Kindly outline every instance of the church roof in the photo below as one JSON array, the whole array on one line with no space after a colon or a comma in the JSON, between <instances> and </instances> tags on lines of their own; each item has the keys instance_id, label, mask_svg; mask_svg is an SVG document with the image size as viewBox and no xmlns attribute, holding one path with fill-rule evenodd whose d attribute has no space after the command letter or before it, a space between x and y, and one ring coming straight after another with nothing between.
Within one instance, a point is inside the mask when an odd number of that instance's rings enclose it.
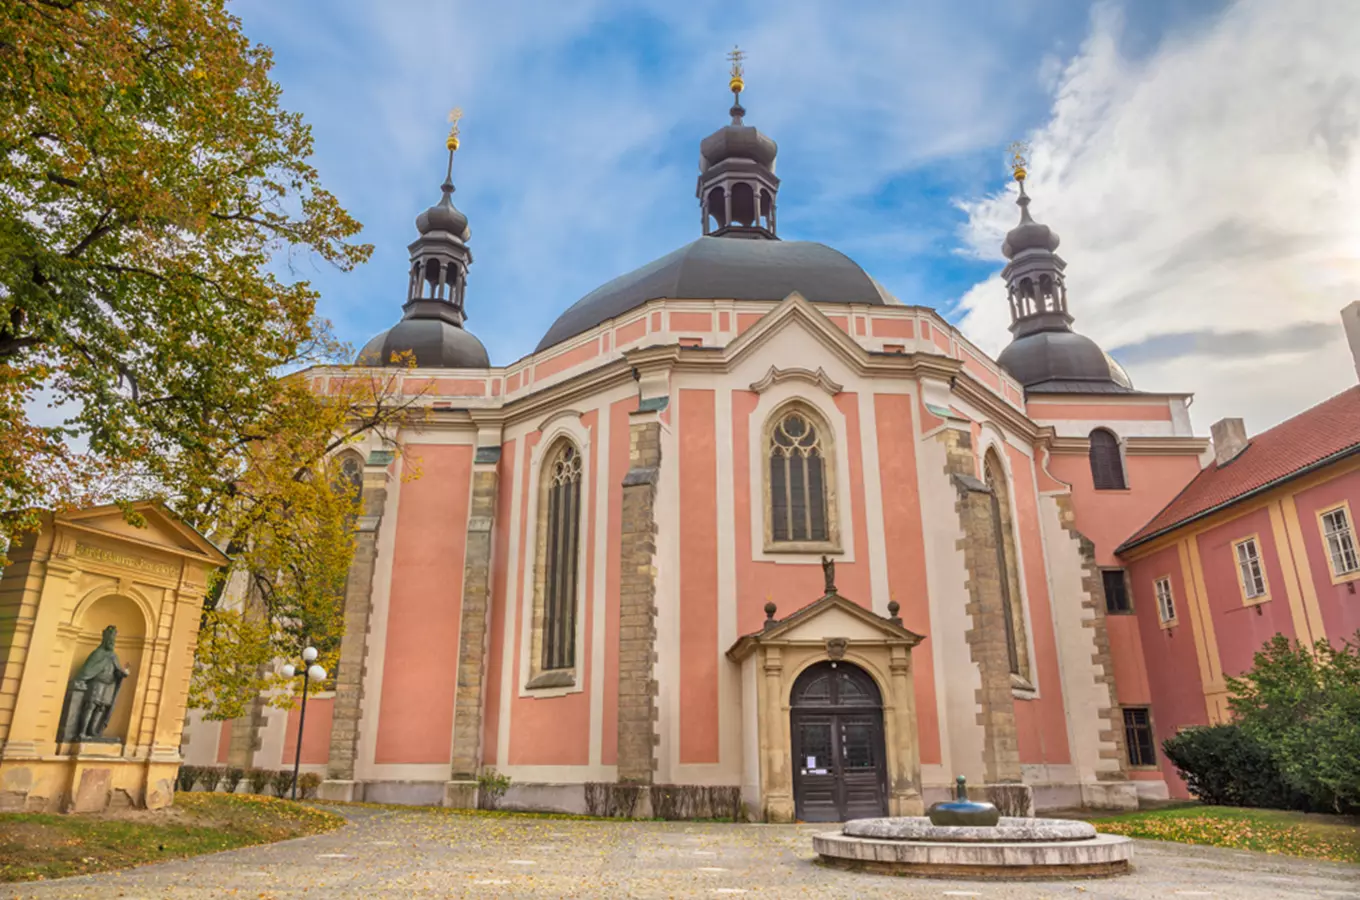
<instances>
[{"instance_id":1,"label":"church roof","mask_svg":"<svg viewBox=\"0 0 1360 900\"><path fill-rule=\"evenodd\" d=\"M1349 455L1360 450L1360 385L1349 389L1252 438L1245 449L1226 463L1208 465L1158 514L1115 551L1124 552L1174 529Z\"/></svg>"},{"instance_id":2,"label":"church roof","mask_svg":"<svg viewBox=\"0 0 1360 900\"><path fill-rule=\"evenodd\" d=\"M1061 330L1049 330L1033 332L1016 337L997 358L997 363L1025 387L1028 394L1047 393L1134 393L1131 381L1123 369L1091 339L1065 327Z\"/></svg>"},{"instance_id":3,"label":"church roof","mask_svg":"<svg viewBox=\"0 0 1360 900\"><path fill-rule=\"evenodd\" d=\"M562 313L539 342L536 353L656 299L718 299L779 301L796 291L810 302L885 305L897 302L849 257L821 243L704 236L654 261L601 286Z\"/></svg>"}]
</instances>

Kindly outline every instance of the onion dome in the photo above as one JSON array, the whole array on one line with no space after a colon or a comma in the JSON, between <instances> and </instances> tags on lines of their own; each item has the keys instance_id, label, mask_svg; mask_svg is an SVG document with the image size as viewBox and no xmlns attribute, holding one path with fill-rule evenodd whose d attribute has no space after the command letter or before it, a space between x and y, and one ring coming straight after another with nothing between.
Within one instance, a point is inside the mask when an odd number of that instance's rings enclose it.
<instances>
[{"instance_id":1,"label":"onion dome","mask_svg":"<svg viewBox=\"0 0 1360 900\"><path fill-rule=\"evenodd\" d=\"M700 202L704 235L776 240L775 205L780 181L773 173L778 146L772 139L744 123L745 111L739 98L744 88L743 53L735 48L729 55L731 65L729 85L734 97L730 122L701 141L699 175L695 194Z\"/></svg>"},{"instance_id":2,"label":"onion dome","mask_svg":"<svg viewBox=\"0 0 1360 900\"><path fill-rule=\"evenodd\" d=\"M1051 228L1035 221L1029 212L1030 198L1025 192L1026 162L1019 149L1015 153L1014 176L1019 186L1020 223L1008 233L1001 249L1009 261L1001 274L1007 286L1012 321L1010 330L1014 338L997 358L997 363L1025 387L1027 393L1126 393L1134 390L1126 372L1091 339L1071 330L1073 319L1068 310L1065 277L1066 262L1056 253L1060 238Z\"/></svg>"},{"instance_id":3,"label":"onion dome","mask_svg":"<svg viewBox=\"0 0 1360 900\"><path fill-rule=\"evenodd\" d=\"M393 327L371 338L359 354L355 364L366 366L406 366L412 363L421 368L489 368L489 356L479 339L466 330L465 292L468 268L473 258L467 243L471 236L467 217L453 205L452 161L459 144L457 119L461 114L457 109L451 117L454 124L447 141L449 162L440 200L416 218L419 237L409 245L410 263L407 300L403 306L404 317Z\"/></svg>"}]
</instances>

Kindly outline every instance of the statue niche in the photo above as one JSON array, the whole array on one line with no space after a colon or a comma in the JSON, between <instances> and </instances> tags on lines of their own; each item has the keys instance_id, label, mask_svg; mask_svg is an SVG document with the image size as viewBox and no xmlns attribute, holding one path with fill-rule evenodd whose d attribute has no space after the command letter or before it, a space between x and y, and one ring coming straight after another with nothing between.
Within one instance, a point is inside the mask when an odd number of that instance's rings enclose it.
<instances>
[{"instance_id":1,"label":"statue niche","mask_svg":"<svg viewBox=\"0 0 1360 900\"><path fill-rule=\"evenodd\" d=\"M123 681L130 673L130 669L120 663L114 650L117 631L116 626L110 625L103 630L101 643L88 656L69 684L62 717L59 738L63 742L119 743L123 738L115 736L103 736Z\"/></svg>"}]
</instances>

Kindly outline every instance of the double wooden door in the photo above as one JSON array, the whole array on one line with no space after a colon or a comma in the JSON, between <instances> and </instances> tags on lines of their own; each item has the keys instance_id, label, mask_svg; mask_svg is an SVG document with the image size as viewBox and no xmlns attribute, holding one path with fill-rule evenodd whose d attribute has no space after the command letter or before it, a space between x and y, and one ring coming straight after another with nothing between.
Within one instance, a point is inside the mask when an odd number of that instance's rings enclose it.
<instances>
[{"instance_id":1,"label":"double wooden door","mask_svg":"<svg viewBox=\"0 0 1360 900\"><path fill-rule=\"evenodd\" d=\"M821 663L804 671L795 683L791 698L791 732L795 813L798 819L809 822L836 822L887 815L887 773L881 696L872 679L859 667L842 661Z\"/></svg>"}]
</instances>

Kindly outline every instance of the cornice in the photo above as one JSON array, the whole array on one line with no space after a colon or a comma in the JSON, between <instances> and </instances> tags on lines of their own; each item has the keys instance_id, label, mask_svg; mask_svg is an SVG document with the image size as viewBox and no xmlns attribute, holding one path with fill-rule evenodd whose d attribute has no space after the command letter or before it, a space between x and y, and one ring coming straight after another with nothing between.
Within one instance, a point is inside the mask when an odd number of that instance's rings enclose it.
<instances>
[{"instance_id":1,"label":"cornice","mask_svg":"<svg viewBox=\"0 0 1360 900\"><path fill-rule=\"evenodd\" d=\"M816 371L800 367L781 369L772 365L765 376L750 385L750 389L759 395L777 384L789 381L797 381L815 386L833 396L841 392L844 387L829 378L823 368L819 367Z\"/></svg>"}]
</instances>

